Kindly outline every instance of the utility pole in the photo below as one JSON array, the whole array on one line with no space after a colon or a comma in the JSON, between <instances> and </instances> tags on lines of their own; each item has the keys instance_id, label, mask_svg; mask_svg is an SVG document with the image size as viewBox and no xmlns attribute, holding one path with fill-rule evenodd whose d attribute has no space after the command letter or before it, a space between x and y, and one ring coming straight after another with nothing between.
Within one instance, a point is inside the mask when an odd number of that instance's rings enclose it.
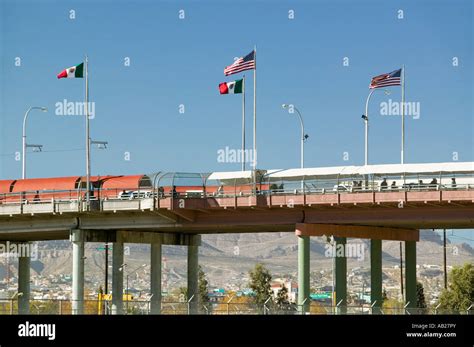
<instances>
[{"instance_id":1,"label":"utility pole","mask_svg":"<svg viewBox=\"0 0 474 347\"><path fill-rule=\"evenodd\" d=\"M7 294L9 298L9 291L10 275L10 268L9 257L9 253L6 253L6 260L7 282Z\"/></svg>"},{"instance_id":2,"label":"utility pole","mask_svg":"<svg viewBox=\"0 0 474 347\"><path fill-rule=\"evenodd\" d=\"M400 278L401 290L402 302L404 299L404 293L403 276L403 261L402 246L402 242L399 243L400 253Z\"/></svg>"},{"instance_id":3,"label":"utility pole","mask_svg":"<svg viewBox=\"0 0 474 347\"><path fill-rule=\"evenodd\" d=\"M108 256L109 246L107 242L105 244L105 279L104 292L107 296L108 292Z\"/></svg>"},{"instance_id":4,"label":"utility pole","mask_svg":"<svg viewBox=\"0 0 474 347\"><path fill-rule=\"evenodd\" d=\"M447 289L447 254L446 233L446 229L443 229L444 240L443 241L444 260L444 288Z\"/></svg>"}]
</instances>

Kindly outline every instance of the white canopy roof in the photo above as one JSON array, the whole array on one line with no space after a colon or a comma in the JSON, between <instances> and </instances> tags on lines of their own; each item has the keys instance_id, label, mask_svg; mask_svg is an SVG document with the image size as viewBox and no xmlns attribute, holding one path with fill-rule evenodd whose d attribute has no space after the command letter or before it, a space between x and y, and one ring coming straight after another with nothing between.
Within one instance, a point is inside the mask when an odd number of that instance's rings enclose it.
<instances>
[{"instance_id":1,"label":"white canopy roof","mask_svg":"<svg viewBox=\"0 0 474 347\"><path fill-rule=\"evenodd\" d=\"M300 179L302 178L338 176L351 176L373 174L411 174L415 173L424 174L438 174L443 172L450 173L474 173L474 162L447 162L445 163L432 163L410 164L386 164L378 165L356 166L346 166L330 167L276 170L267 173L266 177L273 178Z\"/></svg>"},{"instance_id":2,"label":"white canopy roof","mask_svg":"<svg viewBox=\"0 0 474 347\"><path fill-rule=\"evenodd\" d=\"M441 173L474 174L474 162L447 162L443 163L429 163L407 164L389 164L358 166L345 166L293 169L266 170L265 178L275 179L298 180L303 178L330 177L343 177L372 174L383 175L412 174L437 174ZM252 178L252 171L213 172L206 180L217 180L223 183L233 184L234 182L239 183L248 183Z\"/></svg>"},{"instance_id":3,"label":"white canopy roof","mask_svg":"<svg viewBox=\"0 0 474 347\"><path fill-rule=\"evenodd\" d=\"M252 177L252 171L248 170L250 171L241 171L221 172L213 172L212 174L208 176L207 180L216 180L223 181L227 180L246 179L251 179Z\"/></svg>"}]
</instances>

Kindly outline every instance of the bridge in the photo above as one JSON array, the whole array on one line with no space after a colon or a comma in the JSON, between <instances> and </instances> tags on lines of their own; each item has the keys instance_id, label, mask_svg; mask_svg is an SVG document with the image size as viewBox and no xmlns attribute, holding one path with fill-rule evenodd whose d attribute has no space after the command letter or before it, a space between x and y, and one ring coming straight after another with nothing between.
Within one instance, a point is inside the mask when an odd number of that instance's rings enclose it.
<instances>
[{"instance_id":1,"label":"bridge","mask_svg":"<svg viewBox=\"0 0 474 347\"><path fill-rule=\"evenodd\" d=\"M345 245L348 238L370 239L371 289L371 302L376 309L382 305L382 240L399 240L405 243L405 261L406 303L408 307L416 307L416 243L419 239L419 229L436 228L474 228L474 162L452 163L350 166L300 169L201 173L156 173L149 175L95 177L91 179L92 199L87 203L83 177L0 181L0 241L24 245L35 241L69 239L73 244L72 278L72 310L76 315L84 312L84 246L86 242L113 242L112 269L112 293L123 293L123 257L124 243L151 243L150 265L151 313L159 314L161 309L161 245L183 245L188 247L188 288L191 312L198 312L198 250L201 234L215 233L270 232L294 231L298 242L298 305L301 312L309 311L309 297L310 261L309 240L311 236L334 236L337 245ZM30 257L23 255L19 257L19 313L28 313L29 303ZM346 305L347 289L346 276L347 258L343 256L335 259L336 301L342 308ZM123 313L123 299L119 294L112 297L112 311L117 314Z\"/></svg>"}]
</instances>

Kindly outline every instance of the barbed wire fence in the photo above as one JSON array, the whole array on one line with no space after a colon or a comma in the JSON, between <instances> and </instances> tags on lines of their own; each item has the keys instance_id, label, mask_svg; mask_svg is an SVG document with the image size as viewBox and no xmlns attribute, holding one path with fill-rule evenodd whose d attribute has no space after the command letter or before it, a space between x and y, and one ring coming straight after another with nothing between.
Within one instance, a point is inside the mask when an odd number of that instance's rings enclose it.
<instances>
[{"instance_id":1,"label":"barbed wire fence","mask_svg":"<svg viewBox=\"0 0 474 347\"><path fill-rule=\"evenodd\" d=\"M449 310L443 309L439 306L424 308L409 308L408 305L395 307L377 307L366 304L342 306L311 302L309 309L306 313L301 306L293 303L278 305L268 301L261 306L254 303L236 303L229 301L202 305L198 309L197 314L206 315L334 315L339 314L362 315L376 314L385 315L474 315L474 304L463 310ZM72 300L46 299L30 301L30 315L54 314L61 315L72 315ZM111 302L106 300L88 299L84 301L84 315L108 315L112 313ZM151 300L124 300L123 305L123 313L129 315L148 315L151 311ZM162 302L161 309L161 315L186 315L193 314L188 301L172 301L170 302ZM18 315L18 299L5 299L0 301L0 315Z\"/></svg>"}]
</instances>

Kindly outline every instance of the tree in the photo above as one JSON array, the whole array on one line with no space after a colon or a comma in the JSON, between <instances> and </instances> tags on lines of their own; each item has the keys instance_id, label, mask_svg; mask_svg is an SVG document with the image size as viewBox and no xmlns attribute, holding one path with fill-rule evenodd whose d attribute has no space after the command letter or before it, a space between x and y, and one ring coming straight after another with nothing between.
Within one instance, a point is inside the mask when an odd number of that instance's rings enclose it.
<instances>
[{"instance_id":1,"label":"tree","mask_svg":"<svg viewBox=\"0 0 474 347\"><path fill-rule=\"evenodd\" d=\"M474 268L473 264L467 263L463 267L455 266L449 274L449 285L448 289L443 290L439 299L440 309L459 311L467 310L474 300Z\"/></svg>"},{"instance_id":2,"label":"tree","mask_svg":"<svg viewBox=\"0 0 474 347\"><path fill-rule=\"evenodd\" d=\"M199 296L199 303L200 309L204 307L209 308L209 298L208 294L209 288L209 283L206 278L206 276L200 265L199 266L198 278Z\"/></svg>"},{"instance_id":3,"label":"tree","mask_svg":"<svg viewBox=\"0 0 474 347\"><path fill-rule=\"evenodd\" d=\"M289 303L288 298L288 290L285 285L282 285L281 289L279 290L277 294L276 303L279 309L286 309Z\"/></svg>"},{"instance_id":4,"label":"tree","mask_svg":"<svg viewBox=\"0 0 474 347\"><path fill-rule=\"evenodd\" d=\"M427 307L425 299L424 290L423 286L421 282L417 282L417 308L425 308Z\"/></svg>"},{"instance_id":5,"label":"tree","mask_svg":"<svg viewBox=\"0 0 474 347\"><path fill-rule=\"evenodd\" d=\"M262 264L256 264L254 269L249 272L250 277L250 281L249 286L255 294L254 301L259 307L263 307L264 303L272 296L271 285L271 281L272 277L268 269Z\"/></svg>"}]
</instances>

